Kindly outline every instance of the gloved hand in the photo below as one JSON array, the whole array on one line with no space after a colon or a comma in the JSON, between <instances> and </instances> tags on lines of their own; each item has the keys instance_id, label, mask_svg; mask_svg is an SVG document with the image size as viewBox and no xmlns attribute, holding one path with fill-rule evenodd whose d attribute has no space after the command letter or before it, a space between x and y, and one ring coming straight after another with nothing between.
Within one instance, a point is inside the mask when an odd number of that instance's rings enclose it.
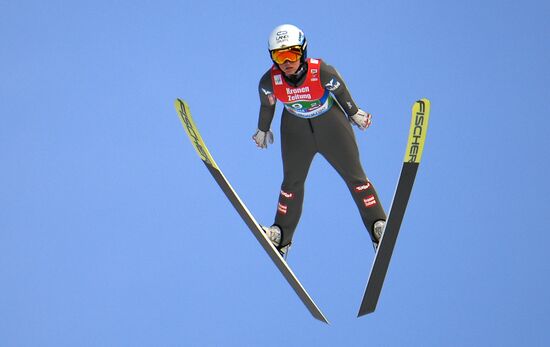
<instances>
[{"instance_id":1,"label":"gloved hand","mask_svg":"<svg viewBox=\"0 0 550 347\"><path fill-rule=\"evenodd\" d=\"M273 144L274 141L273 134L270 129L266 132L262 131L258 129L254 135L252 137L256 144L259 148L267 148L268 144Z\"/></svg>"},{"instance_id":2,"label":"gloved hand","mask_svg":"<svg viewBox=\"0 0 550 347\"><path fill-rule=\"evenodd\" d=\"M350 117L350 119L354 125L355 125L362 131L366 129L370 126L371 122L371 114L367 113L360 109L359 109L356 114Z\"/></svg>"}]
</instances>

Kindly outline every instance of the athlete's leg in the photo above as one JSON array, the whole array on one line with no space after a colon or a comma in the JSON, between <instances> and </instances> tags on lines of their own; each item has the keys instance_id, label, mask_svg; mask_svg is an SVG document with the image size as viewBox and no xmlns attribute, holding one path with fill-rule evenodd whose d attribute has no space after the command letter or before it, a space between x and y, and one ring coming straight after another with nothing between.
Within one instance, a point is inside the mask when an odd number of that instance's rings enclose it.
<instances>
[{"instance_id":1,"label":"athlete's leg","mask_svg":"<svg viewBox=\"0 0 550 347\"><path fill-rule=\"evenodd\" d=\"M311 162L316 152L315 140L312 135L310 124L308 120L291 115L285 110L281 120L281 147L283 164L284 176L279 197L277 211L274 224L280 227L282 231L282 239L280 245L283 247L290 243L301 215L304 195L304 186Z\"/></svg>"},{"instance_id":2,"label":"athlete's leg","mask_svg":"<svg viewBox=\"0 0 550 347\"><path fill-rule=\"evenodd\" d=\"M346 183L359 210L363 222L374 242L373 229L374 223L379 220L386 220L386 215L373 185L367 178L361 165L360 160L359 152L352 127L343 112L338 107L334 107L329 111L320 117L316 118L314 123L315 135L320 152L337 171Z\"/></svg>"}]
</instances>

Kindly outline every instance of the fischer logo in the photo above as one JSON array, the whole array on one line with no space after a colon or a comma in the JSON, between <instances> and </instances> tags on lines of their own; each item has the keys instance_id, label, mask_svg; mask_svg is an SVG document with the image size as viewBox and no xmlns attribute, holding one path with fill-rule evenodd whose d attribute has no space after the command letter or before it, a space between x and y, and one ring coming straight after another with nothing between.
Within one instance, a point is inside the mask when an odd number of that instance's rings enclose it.
<instances>
[{"instance_id":1,"label":"fischer logo","mask_svg":"<svg viewBox=\"0 0 550 347\"><path fill-rule=\"evenodd\" d=\"M288 199L292 199L294 197L293 193L288 193L282 190L280 192L281 196L282 196Z\"/></svg>"},{"instance_id":2,"label":"fischer logo","mask_svg":"<svg viewBox=\"0 0 550 347\"><path fill-rule=\"evenodd\" d=\"M423 133L424 120L425 110L425 103L419 99L419 110L415 116L415 120L412 137L414 140L411 145L409 152L409 158L408 162L413 162L411 163L417 162L417 155L419 151L420 147L420 139Z\"/></svg>"},{"instance_id":3,"label":"fischer logo","mask_svg":"<svg viewBox=\"0 0 550 347\"><path fill-rule=\"evenodd\" d=\"M359 193L360 192L361 192L370 188L371 186L370 182L367 182L366 184L358 186L355 187L355 191Z\"/></svg>"},{"instance_id":4,"label":"fischer logo","mask_svg":"<svg viewBox=\"0 0 550 347\"><path fill-rule=\"evenodd\" d=\"M288 206L280 203L278 203L278 212L284 215L287 214L288 207L286 207Z\"/></svg>"},{"instance_id":5,"label":"fischer logo","mask_svg":"<svg viewBox=\"0 0 550 347\"><path fill-rule=\"evenodd\" d=\"M375 199L374 195L371 195L364 199L363 200L365 207L369 208L376 205L377 203L376 199Z\"/></svg>"},{"instance_id":6,"label":"fischer logo","mask_svg":"<svg viewBox=\"0 0 550 347\"><path fill-rule=\"evenodd\" d=\"M191 120L183 103L180 103L178 112L183 122L194 145L202 160L207 164L211 166L215 166L215 164L211 161L207 150L202 145L202 141Z\"/></svg>"}]
</instances>

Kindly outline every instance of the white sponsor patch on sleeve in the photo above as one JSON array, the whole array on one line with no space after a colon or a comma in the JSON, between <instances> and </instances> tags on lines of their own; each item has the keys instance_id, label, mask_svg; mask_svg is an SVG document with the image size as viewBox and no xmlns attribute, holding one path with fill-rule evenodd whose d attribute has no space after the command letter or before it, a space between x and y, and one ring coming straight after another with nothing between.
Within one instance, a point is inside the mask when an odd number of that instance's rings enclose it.
<instances>
[{"instance_id":1,"label":"white sponsor patch on sleeve","mask_svg":"<svg viewBox=\"0 0 550 347\"><path fill-rule=\"evenodd\" d=\"M330 91L334 91L340 87L340 82L334 78L332 78L329 83L325 84L325 87Z\"/></svg>"}]
</instances>

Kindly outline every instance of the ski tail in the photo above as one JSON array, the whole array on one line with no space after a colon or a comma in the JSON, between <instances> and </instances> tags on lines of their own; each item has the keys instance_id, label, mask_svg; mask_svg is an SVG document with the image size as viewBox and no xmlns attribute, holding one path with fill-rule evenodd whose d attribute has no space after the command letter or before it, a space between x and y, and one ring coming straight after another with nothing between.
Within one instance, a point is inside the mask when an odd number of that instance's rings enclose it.
<instances>
[{"instance_id":1,"label":"ski tail","mask_svg":"<svg viewBox=\"0 0 550 347\"><path fill-rule=\"evenodd\" d=\"M422 157L430 113L430 101L427 99L422 99L415 102L412 108L412 116L407 145L402 167L390 209L385 229L373 262L367 285L358 314L358 317L371 313L375 311L396 242L399 231L411 193L418 168Z\"/></svg>"}]
</instances>

